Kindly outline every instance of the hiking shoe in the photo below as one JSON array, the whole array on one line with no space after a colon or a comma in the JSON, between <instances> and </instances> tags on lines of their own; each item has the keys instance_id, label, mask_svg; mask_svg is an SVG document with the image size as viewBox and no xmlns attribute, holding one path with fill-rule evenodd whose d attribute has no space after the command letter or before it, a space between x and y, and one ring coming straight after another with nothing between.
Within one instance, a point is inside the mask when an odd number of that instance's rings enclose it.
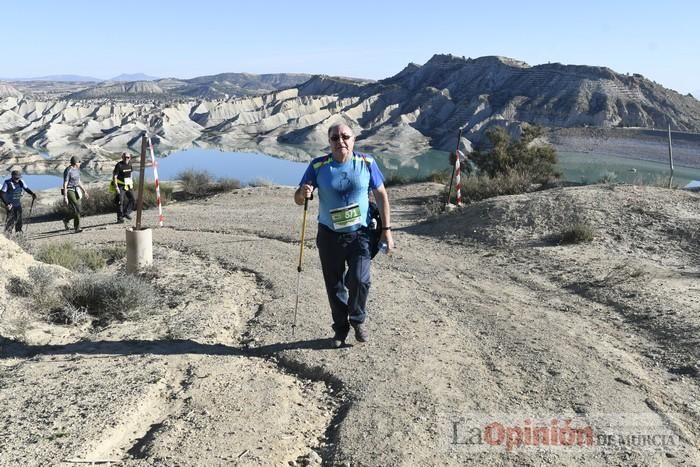
<instances>
[{"instance_id":1,"label":"hiking shoe","mask_svg":"<svg viewBox=\"0 0 700 467\"><path fill-rule=\"evenodd\" d=\"M340 348L344 346L345 344L345 338L341 338L341 336L335 335L334 335L332 339L331 346L334 348Z\"/></svg>"},{"instance_id":2,"label":"hiking shoe","mask_svg":"<svg viewBox=\"0 0 700 467\"><path fill-rule=\"evenodd\" d=\"M345 341L349 332L349 327L347 324L340 329L336 329L341 326L336 326L336 324L333 324L332 327L334 331L334 335L332 339L332 348L339 348L345 345Z\"/></svg>"},{"instance_id":3,"label":"hiking shoe","mask_svg":"<svg viewBox=\"0 0 700 467\"><path fill-rule=\"evenodd\" d=\"M369 338L369 334L365 323L361 323L351 322L353 328L355 332L355 339L359 342L367 342Z\"/></svg>"},{"instance_id":4,"label":"hiking shoe","mask_svg":"<svg viewBox=\"0 0 700 467\"><path fill-rule=\"evenodd\" d=\"M64 227L66 231L70 230L69 225L69 221L67 220L63 220Z\"/></svg>"},{"instance_id":5,"label":"hiking shoe","mask_svg":"<svg viewBox=\"0 0 700 467\"><path fill-rule=\"evenodd\" d=\"M83 232L83 229L79 228L78 228L74 230L74 233L77 233L75 234Z\"/></svg>"},{"instance_id":6,"label":"hiking shoe","mask_svg":"<svg viewBox=\"0 0 700 467\"><path fill-rule=\"evenodd\" d=\"M121 224L122 224L124 223L124 219L120 218L121 219L117 219L116 223Z\"/></svg>"}]
</instances>

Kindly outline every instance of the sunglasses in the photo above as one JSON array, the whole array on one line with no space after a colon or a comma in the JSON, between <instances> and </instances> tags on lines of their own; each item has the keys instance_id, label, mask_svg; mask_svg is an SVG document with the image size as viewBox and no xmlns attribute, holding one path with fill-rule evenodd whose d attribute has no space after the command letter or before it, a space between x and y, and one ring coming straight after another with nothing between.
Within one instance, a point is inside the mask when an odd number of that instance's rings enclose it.
<instances>
[{"instance_id":1,"label":"sunglasses","mask_svg":"<svg viewBox=\"0 0 700 467\"><path fill-rule=\"evenodd\" d=\"M330 137L330 140L334 142L338 142L341 138L341 136L343 140L346 141L352 138L353 136L351 135L343 134L341 135L334 135Z\"/></svg>"}]
</instances>

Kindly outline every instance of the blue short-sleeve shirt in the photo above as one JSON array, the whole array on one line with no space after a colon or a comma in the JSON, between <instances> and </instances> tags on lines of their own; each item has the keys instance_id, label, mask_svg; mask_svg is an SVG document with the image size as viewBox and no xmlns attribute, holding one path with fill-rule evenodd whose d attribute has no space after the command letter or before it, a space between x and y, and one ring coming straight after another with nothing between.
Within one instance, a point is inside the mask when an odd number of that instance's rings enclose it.
<instances>
[{"instance_id":1,"label":"blue short-sleeve shirt","mask_svg":"<svg viewBox=\"0 0 700 467\"><path fill-rule=\"evenodd\" d=\"M313 159L307 168L301 180L300 185L309 184L317 188L319 201L319 223L337 232L351 232L367 226L369 219L369 200L368 195L369 189L375 190L383 185L384 178L374 158L365 154L353 152L352 158L343 163L337 163L331 154ZM336 228L331 215L331 211L345 208L355 204L359 205L360 215L360 223L343 228Z\"/></svg>"}]
</instances>

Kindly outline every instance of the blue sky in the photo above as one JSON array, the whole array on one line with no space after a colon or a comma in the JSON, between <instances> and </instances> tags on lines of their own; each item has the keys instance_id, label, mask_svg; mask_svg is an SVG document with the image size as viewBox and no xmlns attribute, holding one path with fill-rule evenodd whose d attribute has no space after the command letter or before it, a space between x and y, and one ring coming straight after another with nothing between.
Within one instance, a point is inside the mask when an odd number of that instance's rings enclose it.
<instances>
[{"instance_id":1,"label":"blue sky","mask_svg":"<svg viewBox=\"0 0 700 467\"><path fill-rule=\"evenodd\" d=\"M471 58L487 55L502 55L522 60L532 65L550 62L606 66L620 73L639 73L678 92L700 94L700 1L587 1L569 5L562 1L509 1L430 0L425 2L365 0L349 2L291 1L180 1L121 0L110 2L97 0L7 1L2 4L0 43L0 77L27 77L60 74L76 74L107 78L123 73L141 72L160 77L190 77L223 72L292 72L317 73L379 79L398 73L408 62L423 63L436 53L450 53Z\"/></svg>"}]
</instances>

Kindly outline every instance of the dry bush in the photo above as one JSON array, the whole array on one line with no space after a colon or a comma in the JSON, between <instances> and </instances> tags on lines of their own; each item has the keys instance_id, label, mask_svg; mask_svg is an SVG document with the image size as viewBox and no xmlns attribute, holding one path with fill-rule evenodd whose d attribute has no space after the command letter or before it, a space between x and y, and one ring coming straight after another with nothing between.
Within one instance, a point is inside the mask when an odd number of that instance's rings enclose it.
<instances>
[{"instance_id":1,"label":"dry bush","mask_svg":"<svg viewBox=\"0 0 700 467\"><path fill-rule=\"evenodd\" d=\"M33 266L28 269L29 275L29 279L32 289L30 293L33 303L33 309L41 313L48 314L60 308L65 304L60 290L55 285L56 277L54 271L47 267L43 266Z\"/></svg>"},{"instance_id":2,"label":"dry bush","mask_svg":"<svg viewBox=\"0 0 700 467\"><path fill-rule=\"evenodd\" d=\"M268 187L273 185L272 181L268 179L261 177L256 177L248 182L248 186L253 187Z\"/></svg>"},{"instance_id":3,"label":"dry bush","mask_svg":"<svg viewBox=\"0 0 700 467\"><path fill-rule=\"evenodd\" d=\"M559 244L575 244L593 241L594 235L593 228L587 224L579 222L562 231L559 235Z\"/></svg>"},{"instance_id":4,"label":"dry bush","mask_svg":"<svg viewBox=\"0 0 700 467\"><path fill-rule=\"evenodd\" d=\"M189 169L178 174L177 178L180 182L181 189L186 198L196 198L209 196L213 194L226 192L241 188L241 184L239 180L231 178L219 178L217 181L209 172L201 170Z\"/></svg>"},{"instance_id":5,"label":"dry bush","mask_svg":"<svg viewBox=\"0 0 700 467\"><path fill-rule=\"evenodd\" d=\"M80 280L74 282L70 287L64 288L63 294L66 300L73 306L77 308L85 308L88 314L97 318L99 323L104 324L114 320L126 320L132 311L153 306L156 301L156 295L152 287L149 283L137 276L128 274L115 276L102 274L95 275L82 275Z\"/></svg>"},{"instance_id":6,"label":"dry bush","mask_svg":"<svg viewBox=\"0 0 700 467\"><path fill-rule=\"evenodd\" d=\"M16 276L14 276L9 278L6 287L6 289L10 294L21 297L29 297L33 291L33 287L32 283L26 280Z\"/></svg>"},{"instance_id":7,"label":"dry bush","mask_svg":"<svg viewBox=\"0 0 700 467\"><path fill-rule=\"evenodd\" d=\"M78 325L82 324L88 320L87 308L83 307L77 307L67 301L62 306L53 310L48 313L48 320L53 323L68 325Z\"/></svg>"},{"instance_id":8,"label":"dry bush","mask_svg":"<svg viewBox=\"0 0 700 467\"><path fill-rule=\"evenodd\" d=\"M526 173L517 171L513 171L503 174L498 174L494 176L482 175L474 175L466 177L462 179L461 195L464 202L468 203L498 196L519 194L529 192L535 183L534 177ZM453 193L453 198L457 195Z\"/></svg>"},{"instance_id":9,"label":"dry bush","mask_svg":"<svg viewBox=\"0 0 700 467\"><path fill-rule=\"evenodd\" d=\"M124 259L126 256L126 246L122 244L117 244L113 245L104 246L100 249L100 253L106 262L108 264L112 264L117 261Z\"/></svg>"},{"instance_id":10,"label":"dry bush","mask_svg":"<svg viewBox=\"0 0 700 467\"><path fill-rule=\"evenodd\" d=\"M232 191L241 188L241 184L238 179L221 177L214 183L210 185L209 192L210 194L219 193L223 193ZM269 186L273 183L268 181L270 183L267 185L257 185L260 186ZM257 179L260 180L265 180L263 179Z\"/></svg>"}]
</instances>

